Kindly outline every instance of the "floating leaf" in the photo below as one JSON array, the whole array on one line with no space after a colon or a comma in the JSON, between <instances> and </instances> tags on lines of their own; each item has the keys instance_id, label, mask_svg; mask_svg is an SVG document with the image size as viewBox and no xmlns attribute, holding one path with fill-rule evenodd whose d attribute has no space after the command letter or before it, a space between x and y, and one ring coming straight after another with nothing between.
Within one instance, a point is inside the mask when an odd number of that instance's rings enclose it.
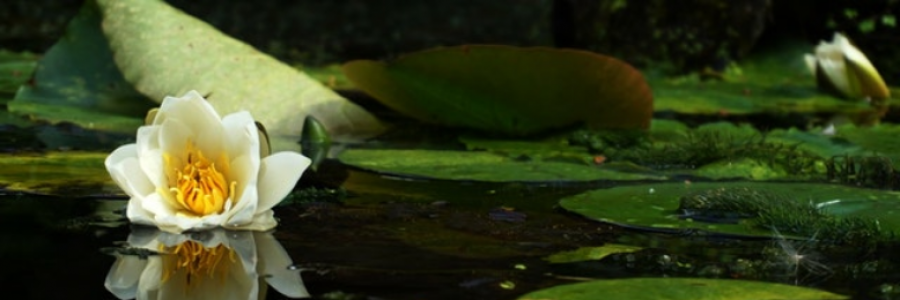
<instances>
[{"instance_id":1,"label":"floating leaf","mask_svg":"<svg viewBox=\"0 0 900 300\"><path fill-rule=\"evenodd\" d=\"M97 0L103 16L103 29L114 55L115 61L127 80L139 91L157 102L168 96L179 96L190 90L196 90L207 98L221 115L241 110L248 110L269 129L270 137L290 139L296 143L299 139L306 115L313 115L327 128L335 139L370 136L381 132L384 128L375 117L309 77L246 44L225 35L211 26L172 7L162 1L130 0Z\"/></svg>"},{"instance_id":2,"label":"floating leaf","mask_svg":"<svg viewBox=\"0 0 900 300\"><path fill-rule=\"evenodd\" d=\"M722 279L680 278L631 278L627 279L600 280L557 286L529 293L518 298L520 300L591 300L595 299L614 300L749 300L825 300L848 299L849 297L820 290L790 285L755 281Z\"/></svg>"},{"instance_id":3,"label":"floating leaf","mask_svg":"<svg viewBox=\"0 0 900 300\"><path fill-rule=\"evenodd\" d=\"M69 121L88 128L109 129L133 133L140 122L131 122L124 119L142 117L148 109L156 105L131 87L124 79L112 60L112 54L100 29L101 17L95 4L87 0L77 15L71 20L63 37L45 53L39 62L31 83L22 86L9 106L10 111L20 114L25 114L53 122Z\"/></svg>"},{"instance_id":4,"label":"floating leaf","mask_svg":"<svg viewBox=\"0 0 900 300\"><path fill-rule=\"evenodd\" d=\"M402 176L454 180L488 181L495 182L517 181L526 182L554 181L629 180L664 179L660 175L620 172L608 165L597 166L555 161L538 161L520 160L487 152L473 151L392 150L377 150L349 149L338 156L342 163L378 172Z\"/></svg>"},{"instance_id":5,"label":"floating leaf","mask_svg":"<svg viewBox=\"0 0 900 300\"><path fill-rule=\"evenodd\" d=\"M882 229L900 232L900 219L893 216L900 213L900 194L893 192L824 184L744 182L704 182L691 184L679 183L665 183L624 186L591 191L562 199L559 204L565 209L596 220L631 227L662 231L684 232L694 230L698 230L728 234L756 236L772 236L771 230L756 226L750 222L730 223L707 223L692 219L677 211L681 197L693 192L722 188L744 188L786 196L792 201L816 204L826 202L833 202L828 206L828 212L838 217L859 218L866 220L878 220Z\"/></svg>"},{"instance_id":6,"label":"floating leaf","mask_svg":"<svg viewBox=\"0 0 900 300\"><path fill-rule=\"evenodd\" d=\"M650 90L641 73L625 63L611 57L585 51L544 48L523 48L494 45L467 45L456 47L444 47L409 54L389 63L364 60L352 61L344 65L344 70L351 82L393 109L425 122L470 128L513 135L525 135L582 122L593 128L648 128L652 113L653 102Z\"/></svg>"}]
</instances>

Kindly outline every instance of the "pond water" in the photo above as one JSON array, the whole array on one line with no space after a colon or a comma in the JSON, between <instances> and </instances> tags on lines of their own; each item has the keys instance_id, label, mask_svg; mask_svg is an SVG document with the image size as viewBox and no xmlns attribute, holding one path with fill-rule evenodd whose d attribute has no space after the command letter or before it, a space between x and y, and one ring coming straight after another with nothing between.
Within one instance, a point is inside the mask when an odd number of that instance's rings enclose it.
<instances>
[{"instance_id":1,"label":"pond water","mask_svg":"<svg viewBox=\"0 0 900 300\"><path fill-rule=\"evenodd\" d=\"M854 266L842 258L818 257L812 266L791 264L782 255L787 248L805 252L807 244L766 239L731 238L687 232L667 234L627 229L590 220L558 209L558 199L594 188L633 183L600 182L572 184L489 183L400 179L346 167L331 161L300 183L313 181L322 189L342 183L339 195L301 203L291 203L275 208L280 223L273 235L294 262L281 267L290 272L301 272L303 286L317 299L515 299L528 292L557 285L600 279L651 277L688 277L750 279L821 288L860 299L890 299L889 283L895 275L850 271ZM124 251L129 235L140 235L149 229L129 226L120 220L125 204L120 197L84 197L46 196L7 191L1 197L4 258L8 260L1 277L4 286L16 287L23 299L116 299L103 285L118 255L142 255ZM616 244L640 247L624 251L613 251L607 257L586 255L559 256L574 249ZM289 299L270 288L266 299ZM104 211L102 219L95 212Z\"/></svg>"}]
</instances>

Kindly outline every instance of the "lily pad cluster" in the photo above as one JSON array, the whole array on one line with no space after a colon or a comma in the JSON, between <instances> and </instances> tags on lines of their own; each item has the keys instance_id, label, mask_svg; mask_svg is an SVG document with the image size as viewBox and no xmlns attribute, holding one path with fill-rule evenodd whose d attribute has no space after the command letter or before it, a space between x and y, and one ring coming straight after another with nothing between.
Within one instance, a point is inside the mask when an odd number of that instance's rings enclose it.
<instances>
[{"instance_id":1,"label":"lily pad cluster","mask_svg":"<svg viewBox=\"0 0 900 300\"><path fill-rule=\"evenodd\" d=\"M673 120L654 120L649 132L635 132L626 130L580 131L533 138L502 138L463 134L458 140L466 150L438 150L393 148L379 149L348 149L337 157L344 163L368 170L402 176L456 180L494 181L578 181L643 179L656 180L685 176L703 179L795 180L840 183L879 188L900 187L900 176L896 176L895 147L888 141L879 144L881 134L894 130L895 125L887 124L872 127L840 126L834 135L795 129L779 129L763 132L748 125L736 125L729 123L709 123L693 129ZM443 145L444 149L459 147L451 144Z\"/></svg>"}]
</instances>

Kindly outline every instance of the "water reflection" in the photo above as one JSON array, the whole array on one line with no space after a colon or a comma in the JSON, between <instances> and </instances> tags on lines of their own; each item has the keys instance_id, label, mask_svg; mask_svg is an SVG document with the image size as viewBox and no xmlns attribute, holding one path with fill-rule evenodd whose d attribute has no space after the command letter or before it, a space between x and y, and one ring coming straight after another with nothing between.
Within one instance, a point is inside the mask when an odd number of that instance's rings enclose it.
<instances>
[{"instance_id":1,"label":"water reflection","mask_svg":"<svg viewBox=\"0 0 900 300\"><path fill-rule=\"evenodd\" d=\"M126 244L121 247L103 249L117 258L106 278L105 285L108 290L121 299L264 299L269 285L282 294L292 298L309 297L298 271L289 269L292 264L292 260L277 240L268 232L262 232L215 230L180 234L165 233L151 228L135 228L129 236Z\"/></svg>"}]
</instances>

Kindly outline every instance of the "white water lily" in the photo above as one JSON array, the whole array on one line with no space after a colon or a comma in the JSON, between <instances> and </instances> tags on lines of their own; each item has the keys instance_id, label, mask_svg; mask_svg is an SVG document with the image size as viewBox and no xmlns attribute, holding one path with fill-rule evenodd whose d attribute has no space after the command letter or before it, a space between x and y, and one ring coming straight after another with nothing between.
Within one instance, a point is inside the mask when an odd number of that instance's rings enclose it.
<instances>
[{"instance_id":1,"label":"white water lily","mask_svg":"<svg viewBox=\"0 0 900 300\"><path fill-rule=\"evenodd\" d=\"M268 150L250 113L245 111L234 113L221 118L209 103L196 91L192 91L179 98L167 96L154 116L148 118L148 124L138 129L136 143L122 146L108 156L105 164L114 181L130 196L126 215L132 223L156 226L162 230L175 233L221 227L232 229L267 230L277 225L271 209L287 195L310 163L309 159L297 152L281 152L267 155Z\"/></svg>"},{"instance_id":2,"label":"white water lily","mask_svg":"<svg viewBox=\"0 0 900 300\"><path fill-rule=\"evenodd\" d=\"M129 235L126 248L118 248L110 253L117 257L105 279L105 287L119 299L155 300L160 299L230 299L250 300L265 299L269 285L282 294L291 298L309 297L299 270L291 270L292 259L269 232L232 231L219 229L188 234L173 234L146 228L136 230Z\"/></svg>"},{"instance_id":3,"label":"white water lily","mask_svg":"<svg viewBox=\"0 0 900 300\"><path fill-rule=\"evenodd\" d=\"M881 76L866 56L843 35L836 32L831 43L823 41L815 48L815 55L807 54L805 60L812 73L816 76L819 87L837 93L847 98L877 100L890 98L889 91Z\"/></svg>"}]
</instances>

